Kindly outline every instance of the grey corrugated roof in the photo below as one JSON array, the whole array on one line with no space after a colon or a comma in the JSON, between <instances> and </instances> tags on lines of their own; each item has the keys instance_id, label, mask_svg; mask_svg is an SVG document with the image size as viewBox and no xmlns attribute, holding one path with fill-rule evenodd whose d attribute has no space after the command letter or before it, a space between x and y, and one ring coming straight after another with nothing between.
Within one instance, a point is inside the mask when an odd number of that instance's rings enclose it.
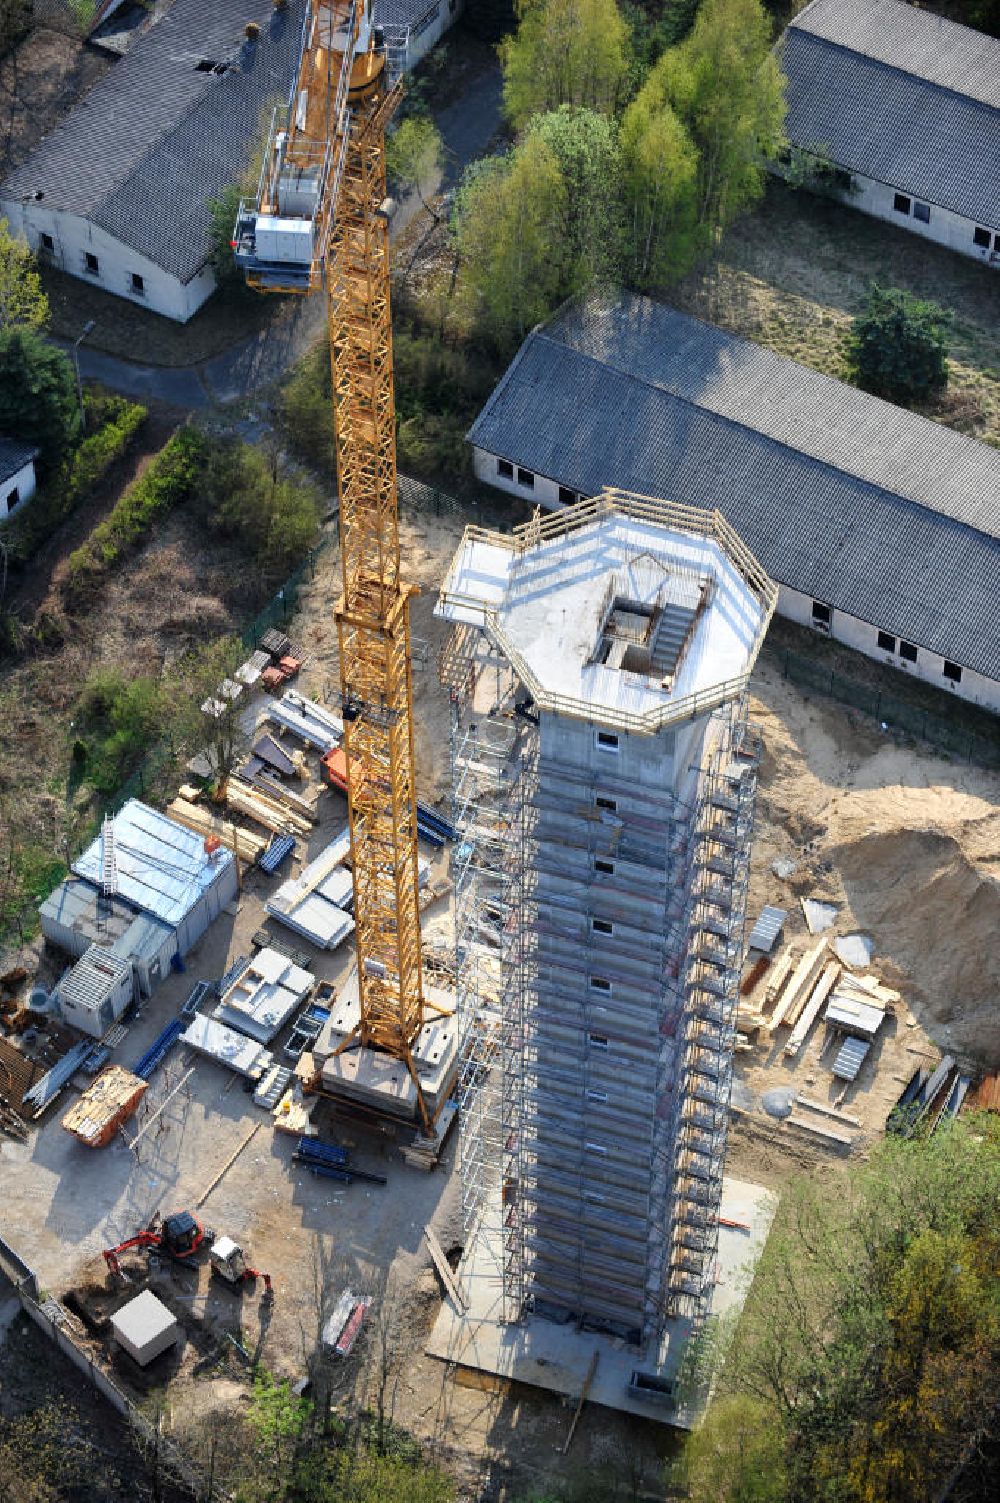
<instances>
[{"instance_id":1,"label":"grey corrugated roof","mask_svg":"<svg viewBox=\"0 0 1000 1503\"><path fill-rule=\"evenodd\" d=\"M40 451L36 446L17 440L0 439L0 482L8 480L30 461L37 457Z\"/></svg>"},{"instance_id":2,"label":"grey corrugated roof","mask_svg":"<svg viewBox=\"0 0 1000 1503\"><path fill-rule=\"evenodd\" d=\"M1000 108L1000 39L981 33L899 0L814 0L789 23L794 29L815 35L922 79Z\"/></svg>"},{"instance_id":3,"label":"grey corrugated roof","mask_svg":"<svg viewBox=\"0 0 1000 1503\"><path fill-rule=\"evenodd\" d=\"M293 0L286 10L274 10L273 0L177 0L0 188L0 199L19 199L41 190L44 204L83 216L185 283L204 266L208 249L207 201L240 177L254 148L267 105L288 98L297 58L304 0ZM222 75L197 70L201 59L230 64ZM243 28L252 19L262 26L258 42L247 41Z\"/></svg>"},{"instance_id":4,"label":"grey corrugated roof","mask_svg":"<svg viewBox=\"0 0 1000 1503\"><path fill-rule=\"evenodd\" d=\"M802 148L822 148L839 165L990 227L1000 226L1000 42L894 0L816 0L792 22L780 44L781 64L788 77L788 139Z\"/></svg>"},{"instance_id":5,"label":"grey corrugated roof","mask_svg":"<svg viewBox=\"0 0 1000 1503\"><path fill-rule=\"evenodd\" d=\"M994 603L1000 571L1000 452L880 401L657 303L624 295L589 298L530 335L468 434L471 443L586 495L613 485L694 505L719 507L774 579L995 679L1000 677L1000 639Z\"/></svg>"},{"instance_id":6,"label":"grey corrugated roof","mask_svg":"<svg viewBox=\"0 0 1000 1503\"><path fill-rule=\"evenodd\" d=\"M376 24L389 25L412 26L426 15L434 6L437 0L374 0L373 13ZM441 5L446 6L449 0L440 0Z\"/></svg>"}]
</instances>

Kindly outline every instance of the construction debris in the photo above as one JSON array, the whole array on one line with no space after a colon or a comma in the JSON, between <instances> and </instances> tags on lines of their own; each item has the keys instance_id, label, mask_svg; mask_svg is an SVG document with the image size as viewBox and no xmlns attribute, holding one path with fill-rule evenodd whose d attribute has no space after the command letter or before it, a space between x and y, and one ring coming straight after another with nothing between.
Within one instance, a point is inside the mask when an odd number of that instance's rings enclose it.
<instances>
[{"instance_id":1,"label":"construction debris","mask_svg":"<svg viewBox=\"0 0 1000 1503\"><path fill-rule=\"evenodd\" d=\"M856 933L836 938L833 942L833 947L842 963L854 969L862 969L871 963L874 947L872 940L864 934Z\"/></svg>"},{"instance_id":2,"label":"construction debris","mask_svg":"<svg viewBox=\"0 0 1000 1503\"><path fill-rule=\"evenodd\" d=\"M827 998L841 974L840 967L834 960L826 964L807 1001L800 1011L791 1034L784 1047L785 1056L795 1057L805 1042Z\"/></svg>"},{"instance_id":3,"label":"construction debris","mask_svg":"<svg viewBox=\"0 0 1000 1503\"><path fill-rule=\"evenodd\" d=\"M783 1024L792 1025L797 1019L809 996L823 966L827 948L826 939L821 939L813 949L805 953L782 991L780 999L772 1012L769 1026L773 1032Z\"/></svg>"},{"instance_id":4,"label":"construction debris","mask_svg":"<svg viewBox=\"0 0 1000 1503\"><path fill-rule=\"evenodd\" d=\"M837 908L834 904L807 898L801 898L800 902L807 927L810 933L814 935L824 932L833 926L837 915Z\"/></svg>"},{"instance_id":5,"label":"construction debris","mask_svg":"<svg viewBox=\"0 0 1000 1503\"><path fill-rule=\"evenodd\" d=\"M747 947L751 950L757 950L769 956L783 928L787 915L786 910L766 904L763 909L749 936Z\"/></svg>"}]
</instances>

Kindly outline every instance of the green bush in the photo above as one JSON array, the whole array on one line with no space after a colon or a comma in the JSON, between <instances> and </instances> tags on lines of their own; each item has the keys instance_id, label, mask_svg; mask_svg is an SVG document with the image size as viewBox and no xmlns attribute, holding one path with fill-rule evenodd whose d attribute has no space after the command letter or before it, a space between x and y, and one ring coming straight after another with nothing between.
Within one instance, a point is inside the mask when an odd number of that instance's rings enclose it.
<instances>
[{"instance_id":1,"label":"green bush","mask_svg":"<svg viewBox=\"0 0 1000 1503\"><path fill-rule=\"evenodd\" d=\"M315 543L324 506L320 490L307 479L286 473L276 452L231 440L215 441L207 455L200 482L205 518L210 530L237 541L265 574L280 577L300 561Z\"/></svg>"},{"instance_id":2,"label":"green bush","mask_svg":"<svg viewBox=\"0 0 1000 1503\"><path fill-rule=\"evenodd\" d=\"M904 405L925 402L945 388L949 376L946 336L951 316L937 304L917 298L900 289L884 289L873 283L863 312L854 319L848 352L852 376L860 387L886 399Z\"/></svg>"},{"instance_id":3,"label":"green bush","mask_svg":"<svg viewBox=\"0 0 1000 1503\"><path fill-rule=\"evenodd\" d=\"M79 602L89 594L113 565L147 533L158 519L176 505L183 503L191 493L206 455L206 441L196 429L182 428L172 437L143 473L121 496L109 516L95 528L83 545L70 555L65 587L69 600Z\"/></svg>"},{"instance_id":4,"label":"green bush","mask_svg":"<svg viewBox=\"0 0 1000 1503\"><path fill-rule=\"evenodd\" d=\"M98 793L107 795L116 791L125 777L133 770L161 728L164 714L164 694L158 680L141 675L130 679L113 666L93 670L85 683L77 704L74 720L73 759Z\"/></svg>"},{"instance_id":5,"label":"green bush","mask_svg":"<svg viewBox=\"0 0 1000 1503\"><path fill-rule=\"evenodd\" d=\"M78 438L80 427L79 405L72 362L65 353L33 329L18 327L0 328L0 433L12 435L38 446L37 474L46 479L57 467Z\"/></svg>"},{"instance_id":6,"label":"green bush","mask_svg":"<svg viewBox=\"0 0 1000 1503\"><path fill-rule=\"evenodd\" d=\"M304 462L323 475L335 479L336 461L332 405L332 384L329 352L325 341L321 341L296 367L281 393L278 403L278 418L292 451Z\"/></svg>"}]
</instances>

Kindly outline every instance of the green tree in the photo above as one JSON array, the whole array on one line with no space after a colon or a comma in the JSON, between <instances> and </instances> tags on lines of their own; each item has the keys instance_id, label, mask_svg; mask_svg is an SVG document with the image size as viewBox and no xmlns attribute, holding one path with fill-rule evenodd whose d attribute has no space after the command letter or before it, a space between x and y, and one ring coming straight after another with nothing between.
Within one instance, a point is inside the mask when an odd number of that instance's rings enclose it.
<instances>
[{"instance_id":1,"label":"green tree","mask_svg":"<svg viewBox=\"0 0 1000 1503\"><path fill-rule=\"evenodd\" d=\"M234 440L213 440L200 476L200 491L209 527L220 535L236 539L266 574L280 577L303 558L316 540L323 508L319 490L306 478L289 474L282 464L276 444L253 447Z\"/></svg>"},{"instance_id":2,"label":"green tree","mask_svg":"<svg viewBox=\"0 0 1000 1503\"><path fill-rule=\"evenodd\" d=\"M674 1477L684 1488L689 1503L781 1503L786 1498L785 1433L773 1411L757 1400L744 1396L723 1397L712 1406L702 1425L691 1434Z\"/></svg>"},{"instance_id":3,"label":"green tree","mask_svg":"<svg viewBox=\"0 0 1000 1503\"><path fill-rule=\"evenodd\" d=\"M246 691L234 697L224 686L235 681L232 676L247 654L238 637L232 636L219 639L187 654L177 660L164 686L164 702L169 707L163 725L177 755L191 757L199 753L206 755L217 784L224 785L248 751L249 737L242 718L246 705ZM262 1435L272 1423L277 1427L284 1408L282 1393L261 1389L261 1407L256 1413Z\"/></svg>"},{"instance_id":4,"label":"green tree","mask_svg":"<svg viewBox=\"0 0 1000 1503\"><path fill-rule=\"evenodd\" d=\"M10 232L7 220L0 218L0 330L17 326L42 330L47 326L49 319L49 303L41 283L34 256L24 240L14 237Z\"/></svg>"},{"instance_id":5,"label":"green tree","mask_svg":"<svg viewBox=\"0 0 1000 1503\"><path fill-rule=\"evenodd\" d=\"M686 1448L685 1465L694 1496L724 1503L751 1498L737 1436L752 1412L766 1449L760 1462L775 1490L760 1496L788 1499L788 1503L899 1503L936 1498L947 1481L978 1466L997 1438L1000 1373L1000 1124L984 1114L912 1140L889 1138L831 1196L828 1185L805 1179L786 1190L732 1345L721 1366L720 1393L750 1408L710 1410L708 1441ZM980 1481L972 1477L963 1496L987 1496Z\"/></svg>"},{"instance_id":6,"label":"green tree","mask_svg":"<svg viewBox=\"0 0 1000 1503\"><path fill-rule=\"evenodd\" d=\"M555 155L540 138L531 135L505 159L491 159L465 181L457 209L458 244L465 275L498 342L505 347L522 338L528 329L552 311L564 278L564 251L558 235L566 219L566 189Z\"/></svg>"},{"instance_id":7,"label":"green tree","mask_svg":"<svg viewBox=\"0 0 1000 1503\"><path fill-rule=\"evenodd\" d=\"M439 132L430 117L418 116L403 120L387 142L386 157L389 176L407 190L416 192L423 207L437 222L441 218L428 202L428 195L432 193L439 180L443 156L443 143Z\"/></svg>"},{"instance_id":8,"label":"green tree","mask_svg":"<svg viewBox=\"0 0 1000 1503\"><path fill-rule=\"evenodd\" d=\"M698 215L698 152L685 126L669 106L657 100L653 91L644 90L626 111L621 130L622 164L621 188L624 211L625 272L631 284L641 288L667 283L690 270L704 242Z\"/></svg>"},{"instance_id":9,"label":"green tree","mask_svg":"<svg viewBox=\"0 0 1000 1503\"><path fill-rule=\"evenodd\" d=\"M640 95L655 112L669 106L684 126L698 152L696 213L707 243L711 243L741 212L763 194L766 162L784 149L785 100L783 75L771 50L771 23L759 0L704 0L688 38L662 55Z\"/></svg>"},{"instance_id":10,"label":"green tree","mask_svg":"<svg viewBox=\"0 0 1000 1503\"><path fill-rule=\"evenodd\" d=\"M569 104L610 112L615 106L628 68L628 30L614 0L517 0L518 31L501 42L499 51L504 71L504 99L507 115L518 130L525 126L533 115Z\"/></svg>"},{"instance_id":11,"label":"green tree","mask_svg":"<svg viewBox=\"0 0 1000 1503\"><path fill-rule=\"evenodd\" d=\"M554 157L563 180L565 217L559 235L564 270L560 292L565 296L595 279L613 276L618 268L621 240L619 184L620 160L616 123L593 110L565 106L532 119L528 137L540 140Z\"/></svg>"},{"instance_id":12,"label":"green tree","mask_svg":"<svg viewBox=\"0 0 1000 1503\"><path fill-rule=\"evenodd\" d=\"M80 433L80 416L73 367L68 357L34 330L27 328L0 328L0 434L15 434L39 447L38 471L41 477L53 471Z\"/></svg>"},{"instance_id":13,"label":"green tree","mask_svg":"<svg viewBox=\"0 0 1000 1503\"><path fill-rule=\"evenodd\" d=\"M907 405L927 401L947 386L949 374L946 338L951 316L938 305L898 289L884 289L873 283L864 309L853 321L848 353L853 378L862 388L891 401Z\"/></svg>"},{"instance_id":14,"label":"green tree","mask_svg":"<svg viewBox=\"0 0 1000 1503\"><path fill-rule=\"evenodd\" d=\"M32 0L0 0L0 57L11 49L27 34L32 22Z\"/></svg>"},{"instance_id":15,"label":"green tree","mask_svg":"<svg viewBox=\"0 0 1000 1503\"><path fill-rule=\"evenodd\" d=\"M244 274L235 262L232 243L234 230L241 199L246 196L243 188L238 182L225 187L218 197L209 201L209 263L219 288L232 292L241 292L246 286Z\"/></svg>"}]
</instances>

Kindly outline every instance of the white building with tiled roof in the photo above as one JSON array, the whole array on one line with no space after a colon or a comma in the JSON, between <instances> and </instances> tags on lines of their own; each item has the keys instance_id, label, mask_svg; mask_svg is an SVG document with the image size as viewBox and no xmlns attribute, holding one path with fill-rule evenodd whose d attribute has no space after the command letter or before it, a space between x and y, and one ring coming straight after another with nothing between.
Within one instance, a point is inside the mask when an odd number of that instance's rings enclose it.
<instances>
[{"instance_id":1,"label":"white building with tiled roof","mask_svg":"<svg viewBox=\"0 0 1000 1503\"><path fill-rule=\"evenodd\" d=\"M787 135L794 148L829 160L851 180L840 196L852 206L992 266L1000 266L1000 41L898 0L812 0L790 23L778 51L788 82Z\"/></svg>"},{"instance_id":2,"label":"white building with tiled roof","mask_svg":"<svg viewBox=\"0 0 1000 1503\"><path fill-rule=\"evenodd\" d=\"M274 103L285 101L294 78L305 0L278 9L268 0L174 0L133 40L127 52L0 186L0 212L41 257L64 271L175 320L186 322L210 295L216 285L209 265L211 200L244 174ZM245 34L249 21L260 25L258 39Z\"/></svg>"},{"instance_id":3,"label":"white building with tiled roof","mask_svg":"<svg viewBox=\"0 0 1000 1503\"><path fill-rule=\"evenodd\" d=\"M40 451L33 445L20 441L0 439L0 523L34 495L36 487L34 462Z\"/></svg>"}]
</instances>

